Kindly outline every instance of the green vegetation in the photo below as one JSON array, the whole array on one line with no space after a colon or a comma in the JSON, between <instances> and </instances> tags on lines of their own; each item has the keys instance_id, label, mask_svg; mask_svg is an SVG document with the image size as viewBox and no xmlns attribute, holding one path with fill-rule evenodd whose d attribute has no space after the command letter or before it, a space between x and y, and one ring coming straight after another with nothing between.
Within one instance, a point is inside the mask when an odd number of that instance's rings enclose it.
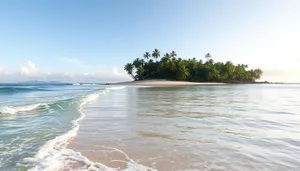
<instances>
[{"instance_id":1,"label":"green vegetation","mask_svg":"<svg viewBox=\"0 0 300 171\"><path fill-rule=\"evenodd\" d=\"M157 79L179 80L182 81L207 82L255 82L255 80L259 79L263 73L263 71L259 69L254 69L249 70L247 65L241 64L235 65L229 61L225 63L221 62L215 62L212 58L210 53L205 54L206 62L203 62L203 60L196 60L196 58L188 59L183 59L177 56L176 52L174 51L164 54L162 58L160 58L161 54L159 50L155 49L152 53L147 52L144 54L142 59L136 58L133 63L129 63L125 65L124 69L134 80Z\"/></svg>"}]
</instances>

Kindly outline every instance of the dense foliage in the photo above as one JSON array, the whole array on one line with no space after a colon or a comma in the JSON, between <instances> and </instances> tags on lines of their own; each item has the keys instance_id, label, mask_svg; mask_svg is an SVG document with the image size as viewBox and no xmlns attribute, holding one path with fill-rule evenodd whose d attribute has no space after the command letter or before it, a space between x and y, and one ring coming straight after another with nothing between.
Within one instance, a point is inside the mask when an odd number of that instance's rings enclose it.
<instances>
[{"instance_id":1,"label":"dense foliage","mask_svg":"<svg viewBox=\"0 0 300 171\"><path fill-rule=\"evenodd\" d=\"M211 82L253 82L261 77L263 72L259 69L254 69L249 70L247 65L241 64L235 65L229 61L225 63L221 62L214 62L210 54L208 53L205 55L206 61L200 60L196 60L196 58L188 59L183 59L177 56L176 52L174 51L164 54L162 58L160 58L161 55L159 50L155 49L152 53L146 52L141 59L137 58L131 63L126 64L124 68L127 73L132 76L133 80L156 79L180 80L184 81Z\"/></svg>"}]
</instances>

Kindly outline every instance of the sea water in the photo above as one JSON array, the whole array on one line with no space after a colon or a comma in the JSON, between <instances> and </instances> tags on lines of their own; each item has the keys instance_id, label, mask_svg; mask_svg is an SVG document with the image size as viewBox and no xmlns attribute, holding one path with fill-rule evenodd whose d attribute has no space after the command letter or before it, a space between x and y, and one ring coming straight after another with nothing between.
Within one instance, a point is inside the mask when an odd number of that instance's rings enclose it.
<instances>
[{"instance_id":1,"label":"sea water","mask_svg":"<svg viewBox=\"0 0 300 171\"><path fill-rule=\"evenodd\" d=\"M128 163L132 162L136 166L146 166L153 169L166 171L175 170L220 170L224 171L231 170L242 171L262 170L267 171L300 170L300 85L289 84L236 85L226 84L228 85L204 86L154 87L128 87L105 94L82 110L86 113L86 118L82 121L78 134L69 147L79 152L93 161L99 161L107 166L123 169L128 168Z\"/></svg>"},{"instance_id":2,"label":"sea water","mask_svg":"<svg viewBox=\"0 0 300 171\"><path fill-rule=\"evenodd\" d=\"M272 85L274 84L256 85L188 86L170 87L126 87L122 86L112 87L92 85L0 85L0 171L23 170L267 170L300 170L300 85L292 84Z\"/></svg>"},{"instance_id":3,"label":"sea water","mask_svg":"<svg viewBox=\"0 0 300 171\"><path fill-rule=\"evenodd\" d=\"M99 87L81 87L69 85L29 85L16 84L12 85L0 85L0 167L2 171L17 170L26 170L30 169L37 170L43 170L59 168L61 163L56 160L61 159L59 155L63 150L65 145L70 138L74 137L79 126L77 122L84 116L80 111L84 104L98 97L106 89Z\"/></svg>"}]
</instances>

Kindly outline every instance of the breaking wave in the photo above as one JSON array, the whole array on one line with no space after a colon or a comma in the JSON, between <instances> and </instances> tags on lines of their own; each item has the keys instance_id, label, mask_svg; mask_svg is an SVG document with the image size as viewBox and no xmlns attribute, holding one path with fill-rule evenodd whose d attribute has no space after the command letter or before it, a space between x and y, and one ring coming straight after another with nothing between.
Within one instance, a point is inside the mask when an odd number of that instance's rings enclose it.
<instances>
[{"instance_id":1,"label":"breaking wave","mask_svg":"<svg viewBox=\"0 0 300 171\"><path fill-rule=\"evenodd\" d=\"M49 105L46 103L39 103L37 104L33 104L21 106L4 106L0 107L0 116L3 115L11 115L23 112L26 112L31 111L42 107L46 107Z\"/></svg>"},{"instance_id":2,"label":"breaking wave","mask_svg":"<svg viewBox=\"0 0 300 171\"><path fill-rule=\"evenodd\" d=\"M116 90L126 88L124 87L115 87L113 88L108 88L101 92L90 94L81 100L78 106L78 110L80 114L80 117L72 121L73 127L70 131L47 142L41 147L34 157L30 158L24 158L25 162L33 163L34 166L28 171L42 171L65 170L69 170L92 171L116 171L120 169L111 168L103 164L91 161L80 153L68 148L67 147L70 139L76 136L80 126L79 121L83 119L85 115L83 111L83 107L90 102L96 100L102 94L104 94L110 90ZM149 168L145 166L139 164L133 160L128 157L125 153L117 149L125 155L128 161L127 164L127 168L123 171L155 171L155 169Z\"/></svg>"}]
</instances>

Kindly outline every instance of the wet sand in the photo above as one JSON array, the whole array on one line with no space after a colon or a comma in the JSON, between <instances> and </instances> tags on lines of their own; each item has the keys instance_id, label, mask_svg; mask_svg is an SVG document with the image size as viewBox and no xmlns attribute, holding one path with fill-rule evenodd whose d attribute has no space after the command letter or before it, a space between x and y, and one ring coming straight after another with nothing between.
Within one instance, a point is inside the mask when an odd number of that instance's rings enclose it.
<instances>
[{"instance_id":1,"label":"wet sand","mask_svg":"<svg viewBox=\"0 0 300 171\"><path fill-rule=\"evenodd\" d=\"M72 140L68 147L80 153L85 156L90 160L94 162L98 162L112 168L125 169L131 164L142 169L149 168L165 171L191 169L196 169L200 167L192 165L196 163L204 163L206 160L204 156L190 151L194 150L180 145L185 143L192 144L209 144L213 145L215 141L207 139L199 139L183 135L175 130L172 132L165 132L166 128L170 127L170 123L164 119L150 114L156 111L140 111L140 106L148 106L144 103L157 103L151 99L142 102L137 99L139 94L135 91L139 89L135 87L112 91L102 96L95 102L86 106L83 111L86 115L85 119L81 121L79 131L77 137ZM157 111L156 114L161 114L162 111ZM147 120L152 118L151 122L147 123ZM151 105L154 109L156 105Z\"/></svg>"},{"instance_id":2,"label":"wet sand","mask_svg":"<svg viewBox=\"0 0 300 171\"><path fill-rule=\"evenodd\" d=\"M230 170L234 171L245 170L270 170L274 171L289 170L299 170L299 159L292 157L298 155L298 146L291 144L299 133L294 131L296 116L285 113L274 113L274 108L281 112L280 104L287 101L281 98L286 96L285 91L281 94L276 93L281 90L258 85L254 86L245 85L203 86L148 87L139 85L140 86L119 86L124 89L111 90L85 106L83 112L87 115L80 123L78 134L70 143L68 147L82 154L92 161L114 168L134 170L145 170L152 168L161 171L194 170L217 170L221 171ZM299 111L298 105L297 108L283 109L292 113ZM276 134L277 127L286 134ZM262 92L268 95L261 98ZM279 126L283 123L290 127ZM296 103L287 102L295 106ZM290 96L295 96L291 91Z\"/></svg>"}]
</instances>

